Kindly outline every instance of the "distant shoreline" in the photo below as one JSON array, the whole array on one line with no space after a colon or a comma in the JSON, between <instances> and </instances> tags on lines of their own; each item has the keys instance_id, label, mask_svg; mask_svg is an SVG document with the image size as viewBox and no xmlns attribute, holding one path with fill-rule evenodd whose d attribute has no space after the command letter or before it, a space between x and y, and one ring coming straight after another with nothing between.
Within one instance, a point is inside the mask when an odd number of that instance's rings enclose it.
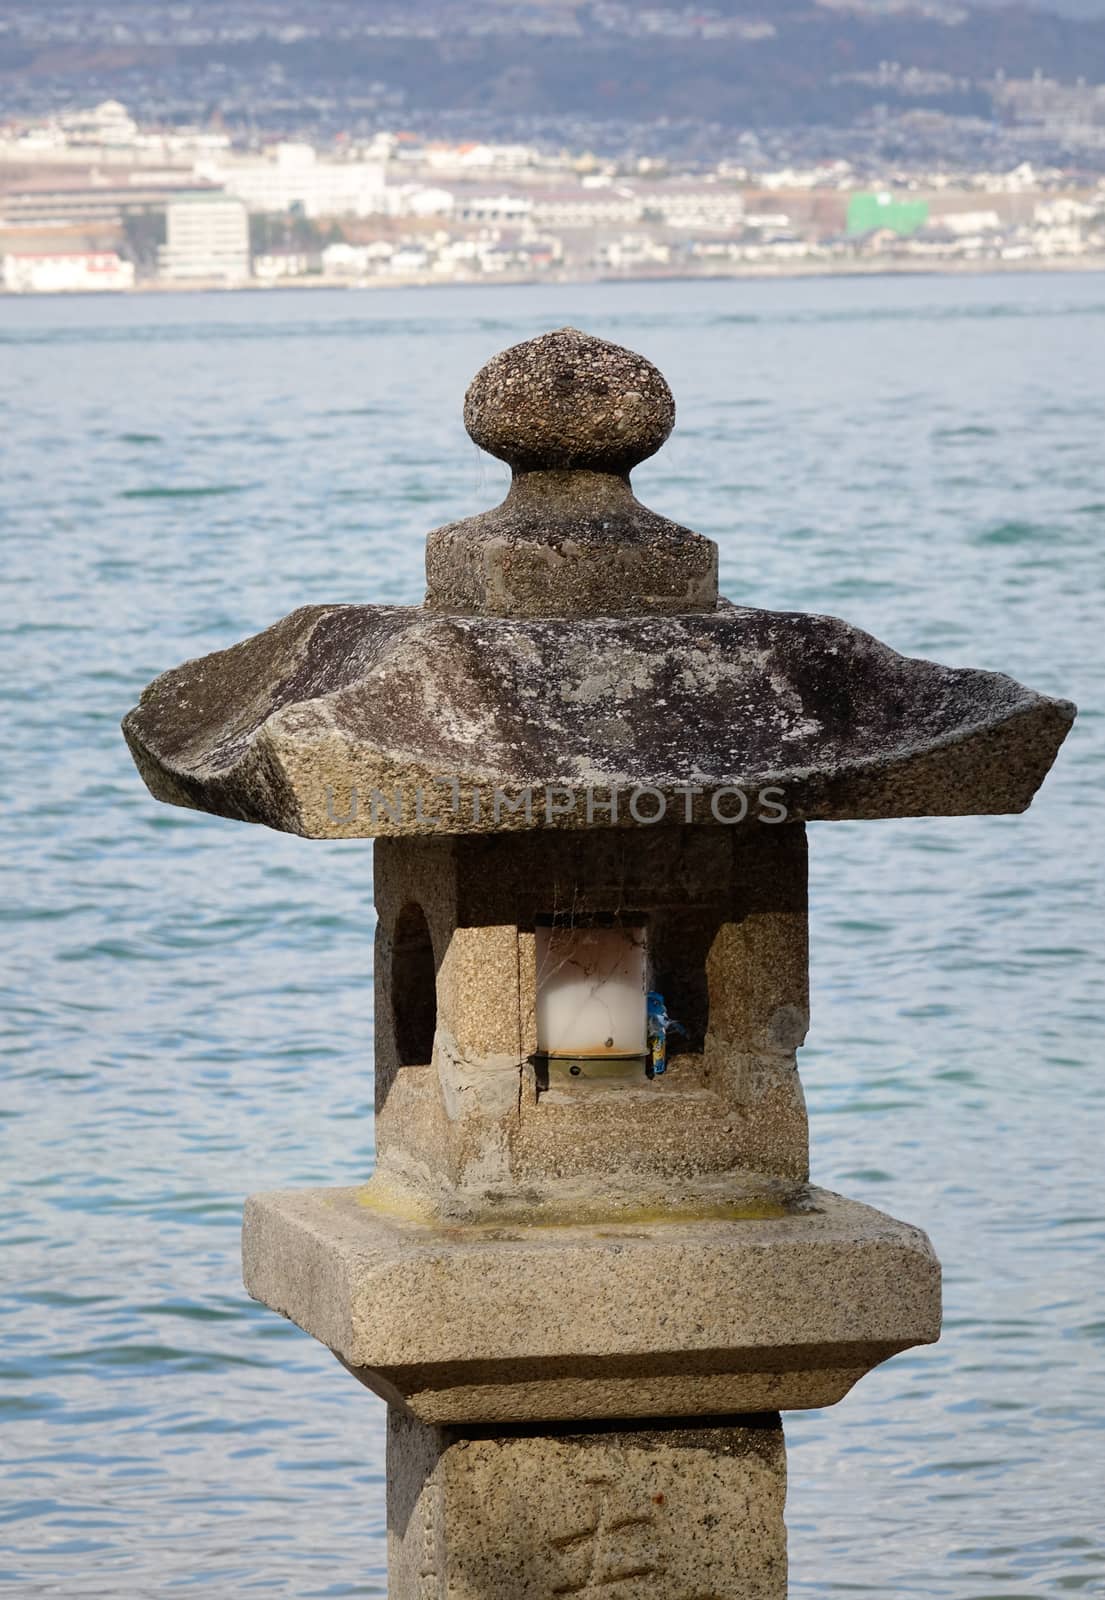
<instances>
[{"instance_id":1,"label":"distant shoreline","mask_svg":"<svg viewBox=\"0 0 1105 1600\"><path fill-rule=\"evenodd\" d=\"M227 293L324 290L371 291L393 288L483 288L530 286L581 286L591 284L702 283L804 279L895 277L977 277L1025 274L1087 274L1105 271L1105 255L1010 261L852 261L836 263L821 261L736 264L720 271L692 272L581 273L568 275L503 273L493 276L445 278L432 274L384 275L355 279L318 275L231 284L216 280L188 282L149 281L127 289L34 291L0 290L0 299L43 300L80 297L99 298L130 297L171 293Z\"/></svg>"}]
</instances>

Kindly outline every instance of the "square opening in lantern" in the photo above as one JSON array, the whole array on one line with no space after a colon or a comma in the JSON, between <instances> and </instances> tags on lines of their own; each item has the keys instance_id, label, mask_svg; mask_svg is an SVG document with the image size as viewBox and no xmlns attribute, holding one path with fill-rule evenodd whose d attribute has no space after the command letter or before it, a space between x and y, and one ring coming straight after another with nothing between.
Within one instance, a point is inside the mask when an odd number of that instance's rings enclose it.
<instances>
[{"instance_id":1,"label":"square opening in lantern","mask_svg":"<svg viewBox=\"0 0 1105 1600\"><path fill-rule=\"evenodd\" d=\"M647 1021L648 955L645 920L598 916L584 918L551 916L537 919L535 930L537 974L536 1013L538 1055L548 1066L550 1077L614 1078L643 1075L648 1063Z\"/></svg>"}]
</instances>

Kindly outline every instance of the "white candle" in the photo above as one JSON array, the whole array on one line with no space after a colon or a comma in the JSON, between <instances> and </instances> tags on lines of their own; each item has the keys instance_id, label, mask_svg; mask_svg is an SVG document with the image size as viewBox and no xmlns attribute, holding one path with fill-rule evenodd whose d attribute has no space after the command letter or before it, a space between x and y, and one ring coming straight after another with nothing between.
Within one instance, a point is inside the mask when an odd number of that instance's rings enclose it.
<instances>
[{"instance_id":1,"label":"white candle","mask_svg":"<svg viewBox=\"0 0 1105 1600\"><path fill-rule=\"evenodd\" d=\"M587 1057L642 1056L647 1052L646 1031L647 954L643 926L592 926L578 925L536 927L538 1051L546 1055Z\"/></svg>"}]
</instances>

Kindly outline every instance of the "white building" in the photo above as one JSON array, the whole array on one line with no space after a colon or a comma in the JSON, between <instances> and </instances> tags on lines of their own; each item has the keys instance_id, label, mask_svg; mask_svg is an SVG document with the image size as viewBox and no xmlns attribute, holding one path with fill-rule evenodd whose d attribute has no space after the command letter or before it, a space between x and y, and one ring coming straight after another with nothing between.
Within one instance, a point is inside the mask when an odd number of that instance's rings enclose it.
<instances>
[{"instance_id":1,"label":"white building","mask_svg":"<svg viewBox=\"0 0 1105 1600\"><path fill-rule=\"evenodd\" d=\"M390 259L390 270L398 274L418 274L426 272L430 268L431 260L429 251L419 245L405 244L396 248Z\"/></svg>"},{"instance_id":2,"label":"white building","mask_svg":"<svg viewBox=\"0 0 1105 1600\"><path fill-rule=\"evenodd\" d=\"M1036 204L1034 208L1034 220L1036 224L1045 227L1069 226L1074 223L1087 221L1095 217L1101 210L1105 209L1105 205L1083 202L1071 197L1058 197L1053 200Z\"/></svg>"},{"instance_id":3,"label":"white building","mask_svg":"<svg viewBox=\"0 0 1105 1600\"><path fill-rule=\"evenodd\" d=\"M453 214L458 220L487 224L509 224L518 225L526 223L535 210L532 196L498 191L470 190L454 194L455 206Z\"/></svg>"},{"instance_id":4,"label":"white building","mask_svg":"<svg viewBox=\"0 0 1105 1600\"><path fill-rule=\"evenodd\" d=\"M195 194L172 200L166 208L166 242L159 252L159 269L163 277L174 281L208 280L236 283L244 282L250 276L250 245L248 213L241 200L222 194Z\"/></svg>"},{"instance_id":5,"label":"white building","mask_svg":"<svg viewBox=\"0 0 1105 1600\"><path fill-rule=\"evenodd\" d=\"M521 144L491 144L476 142L453 145L436 142L426 146L420 153L422 161L428 169L457 176L469 176L475 173L491 171L515 174L522 174L540 165L540 154L534 147Z\"/></svg>"},{"instance_id":6,"label":"white building","mask_svg":"<svg viewBox=\"0 0 1105 1600\"><path fill-rule=\"evenodd\" d=\"M535 196L532 206L532 216L535 226L553 231L563 229L631 226L640 221L644 208L640 195L630 189L618 187L581 187L574 189L542 191Z\"/></svg>"},{"instance_id":7,"label":"white building","mask_svg":"<svg viewBox=\"0 0 1105 1600\"><path fill-rule=\"evenodd\" d=\"M395 247L387 241L382 240L366 245L353 245L346 242L335 242L325 247L321 253L322 270L326 275L343 276L356 276L370 274L378 271L392 259Z\"/></svg>"},{"instance_id":8,"label":"white building","mask_svg":"<svg viewBox=\"0 0 1105 1600\"><path fill-rule=\"evenodd\" d=\"M196 172L242 200L250 212L280 214L295 210L310 218L347 215L366 216L384 210L385 164L381 161L321 159L313 146L300 143L281 143L271 155L240 159L226 158L213 162L197 162Z\"/></svg>"},{"instance_id":9,"label":"white building","mask_svg":"<svg viewBox=\"0 0 1105 1600\"><path fill-rule=\"evenodd\" d=\"M9 292L32 293L126 290L134 286L134 263L124 260L114 251L92 252L70 252L6 254L0 262L0 281Z\"/></svg>"},{"instance_id":10,"label":"white building","mask_svg":"<svg viewBox=\"0 0 1105 1600\"><path fill-rule=\"evenodd\" d=\"M422 217L451 216L456 209L456 198L451 191L439 187L414 184L392 185L381 191L381 204L379 209L389 215Z\"/></svg>"},{"instance_id":11,"label":"white building","mask_svg":"<svg viewBox=\"0 0 1105 1600\"><path fill-rule=\"evenodd\" d=\"M1000 231L1002 226L1001 219L995 210L979 210L981 211L949 212L931 220L933 225L958 237L965 237Z\"/></svg>"},{"instance_id":12,"label":"white building","mask_svg":"<svg viewBox=\"0 0 1105 1600\"><path fill-rule=\"evenodd\" d=\"M316 251L304 251L286 250L259 254L253 257L253 277L262 282L270 282L282 279L299 278L320 273L322 268L321 254Z\"/></svg>"},{"instance_id":13,"label":"white building","mask_svg":"<svg viewBox=\"0 0 1105 1600\"><path fill-rule=\"evenodd\" d=\"M641 197L645 211L657 215L667 227L677 230L725 230L741 227L744 217L744 203L742 194L735 188L718 185L693 184L683 186L642 191Z\"/></svg>"},{"instance_id":14,"label":"white building","mask_svg":"<svg viewBox=\"0 0 1105 1600\"><path fill-rule=\"evenodd\" d=\"M644 233L624 233L618 238L607 240L599 249L596 256L597 263L614 271L625 271L670 263L671 257L671 246Z\"/></svg>"},{"instance_id":15,"label":"white building","mask_svg":"<svg viewBox=\"0 0 1105 1600\"><path fill-rule=\"evenodd\" d=\"M138 125L121 102L109 99L90 109L64 112L57 119L69 142L97 146L133 146L138 134Z\"/></svg>"},{"instance_id":16,"label":"white building","mask_svg":"<svg viewBox=\"0 0 1105 1600\"><path fill-rule=\"evenodd\" d=\"M0 130L0 163L94 164L115 169L130 167L147 168L152 165L168 165L189 176L196 160L217 158L230 147L229 134L209 129L181 128L144 132L119 101L107 101L89 110L63 112L43 120L9 124L6 130Z\"/></svg>"}]
</instances>

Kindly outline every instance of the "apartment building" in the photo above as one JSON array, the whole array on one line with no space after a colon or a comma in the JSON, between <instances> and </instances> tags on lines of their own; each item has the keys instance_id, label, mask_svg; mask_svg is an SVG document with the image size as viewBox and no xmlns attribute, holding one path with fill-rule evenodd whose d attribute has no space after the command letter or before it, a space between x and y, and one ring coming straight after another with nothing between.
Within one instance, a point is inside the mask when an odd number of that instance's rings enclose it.
<instances>
[{"instance_id":1,"label":"apartment building","mask_svg":"<svg viewBox=\"0 0 1105 1600\"><path fill-rule=\"evenodd\" d=\"M236 197L220 194L195 194L172 200L166 208L166 242L159 252L159 275L171 281L205 281L241 283L250 277L250 243L248 214L245 204Z\"/></svg>"},{"instance_id":2,"label":"apartment building","mask_svg":"<svg viewBox=\"0 0 1105 1600\"><path fill-rule=\"evenodd\" d=\"M325 159L311 145L287 142L278 145L272 154L197 163L197 173L243 201L251 213L284 214L295 211L309 218L371 215L384 209L385 167L383 161Z\"/></svg>"}]
</instances>

